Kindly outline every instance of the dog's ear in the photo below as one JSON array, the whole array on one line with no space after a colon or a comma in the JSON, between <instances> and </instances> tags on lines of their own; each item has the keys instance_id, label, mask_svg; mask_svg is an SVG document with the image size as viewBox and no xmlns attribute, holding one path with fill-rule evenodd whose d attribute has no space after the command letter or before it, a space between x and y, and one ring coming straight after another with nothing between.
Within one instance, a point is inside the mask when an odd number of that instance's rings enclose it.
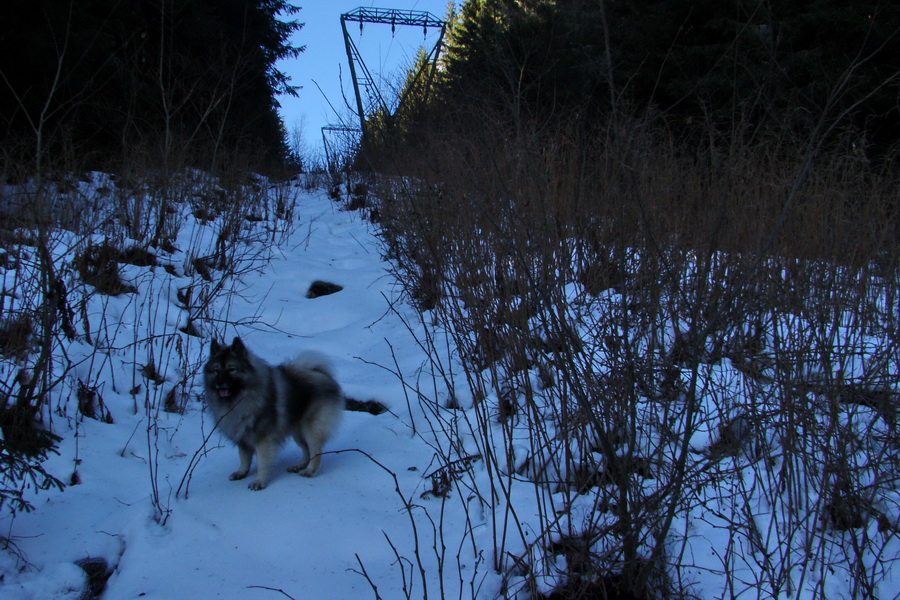
<instances>
[{"instance_id":1,"label":"dog's ear","mask_svg":"<svg viewBox=\"0 0 900 600\"><path fill-rule=\"evenodd\" d=\"M217 339L212 339L210 347L210 356L214 356L218 354L221 350L221 346Z\"/></svg>"},{"instance_id":2,"label":"dog's ear","mask_svg":"<svg viewBox=\"0 0 900 600\"><path fill-rule=\"evenodd\" d=\"M236 336L233 341L231 347L235 354L239 356L246 356L248 353L247 349L244 344L240 338Z\"/></svg>"}]
</instances>

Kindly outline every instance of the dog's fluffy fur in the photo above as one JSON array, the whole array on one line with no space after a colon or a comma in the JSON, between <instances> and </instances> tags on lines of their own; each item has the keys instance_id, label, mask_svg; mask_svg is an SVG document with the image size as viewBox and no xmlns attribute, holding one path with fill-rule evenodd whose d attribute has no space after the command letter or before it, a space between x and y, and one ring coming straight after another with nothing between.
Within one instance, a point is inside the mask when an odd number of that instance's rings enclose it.
<instances>
[{"instance_id":1,"label":"dog's fluffy fur","mask_svg":"<svg viewBox=\"0 0 900 600\"><path fill-rule=\"evenodd\" d=\"M315 353L307 353L278 366L271 366L247 349L237 336L230 346L224 346L213 340L209 360L204 369L206 401L220 431L238 446L241 466L231 476L232 480L243 479L249 472L254 453L258 455L257 478L248 486L255 491L267 487L278 449L288 436L292 436L305 453L304 461L288 470L311 478L319 470L323 445L336 428L344 408L344 397L325 358Z\"/></svg>"}]
</instances>

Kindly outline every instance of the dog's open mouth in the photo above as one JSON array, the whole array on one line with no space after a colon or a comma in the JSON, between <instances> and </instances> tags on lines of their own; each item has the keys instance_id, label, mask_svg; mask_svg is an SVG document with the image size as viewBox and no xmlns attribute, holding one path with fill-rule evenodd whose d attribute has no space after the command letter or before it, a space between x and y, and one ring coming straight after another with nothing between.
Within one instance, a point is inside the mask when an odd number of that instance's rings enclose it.
<instances>
[{"instance_id":1,"label":"dog's open mouth","mask_svg":"<svg viewBox=\"0 0 900 600\"><path fill-rule=\"evenodd\" d=\"M218 394L222 399L230 397L232 391L228 388L218 388Z\"/></svg>"}]
</instances>

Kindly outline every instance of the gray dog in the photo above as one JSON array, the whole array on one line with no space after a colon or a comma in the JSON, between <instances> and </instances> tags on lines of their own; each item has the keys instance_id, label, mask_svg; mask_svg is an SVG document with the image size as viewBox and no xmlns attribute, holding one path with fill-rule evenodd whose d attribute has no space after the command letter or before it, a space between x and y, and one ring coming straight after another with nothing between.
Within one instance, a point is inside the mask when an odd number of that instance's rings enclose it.
<instances>
[{"instance_id":1,"label":"gray dog","mask_svg":"<svg viewBox=\"0 0 900 600\"><path fill-rule=\"evenodd\" d=\"M305 452L304 461L288 470L309 477L314 476L320 467L322 447L337 427L345 404L344 397L324 357L309 352L279 366L271 366L247 349L237 336L229 347L213 341L209 360L204 369L206 400L219 430L238 446L241 466L231 476L232 480L242 479L248 475L254 453L258 455L257 478L248 486L253 490L265 489L270 479L272 467L279 447L290 434Z\"/></svg>"}]
</instances>

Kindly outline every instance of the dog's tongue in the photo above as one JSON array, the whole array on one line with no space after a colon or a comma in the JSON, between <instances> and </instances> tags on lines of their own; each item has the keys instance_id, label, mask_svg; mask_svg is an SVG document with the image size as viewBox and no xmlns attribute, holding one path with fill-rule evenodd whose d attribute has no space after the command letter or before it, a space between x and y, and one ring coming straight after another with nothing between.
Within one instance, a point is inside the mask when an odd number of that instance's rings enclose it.
<instances>
[{"instance_id":1,"label":"dog's tongue","mask_svg":"<svg viewBox=\"0 0 900 600\"><path fill-rule=\"evenodd\" d=\"M230 392L229 390L224 388L220 388L218 391L220 398L226 398L230 396Z\"/></svg>"}]
</instances>

